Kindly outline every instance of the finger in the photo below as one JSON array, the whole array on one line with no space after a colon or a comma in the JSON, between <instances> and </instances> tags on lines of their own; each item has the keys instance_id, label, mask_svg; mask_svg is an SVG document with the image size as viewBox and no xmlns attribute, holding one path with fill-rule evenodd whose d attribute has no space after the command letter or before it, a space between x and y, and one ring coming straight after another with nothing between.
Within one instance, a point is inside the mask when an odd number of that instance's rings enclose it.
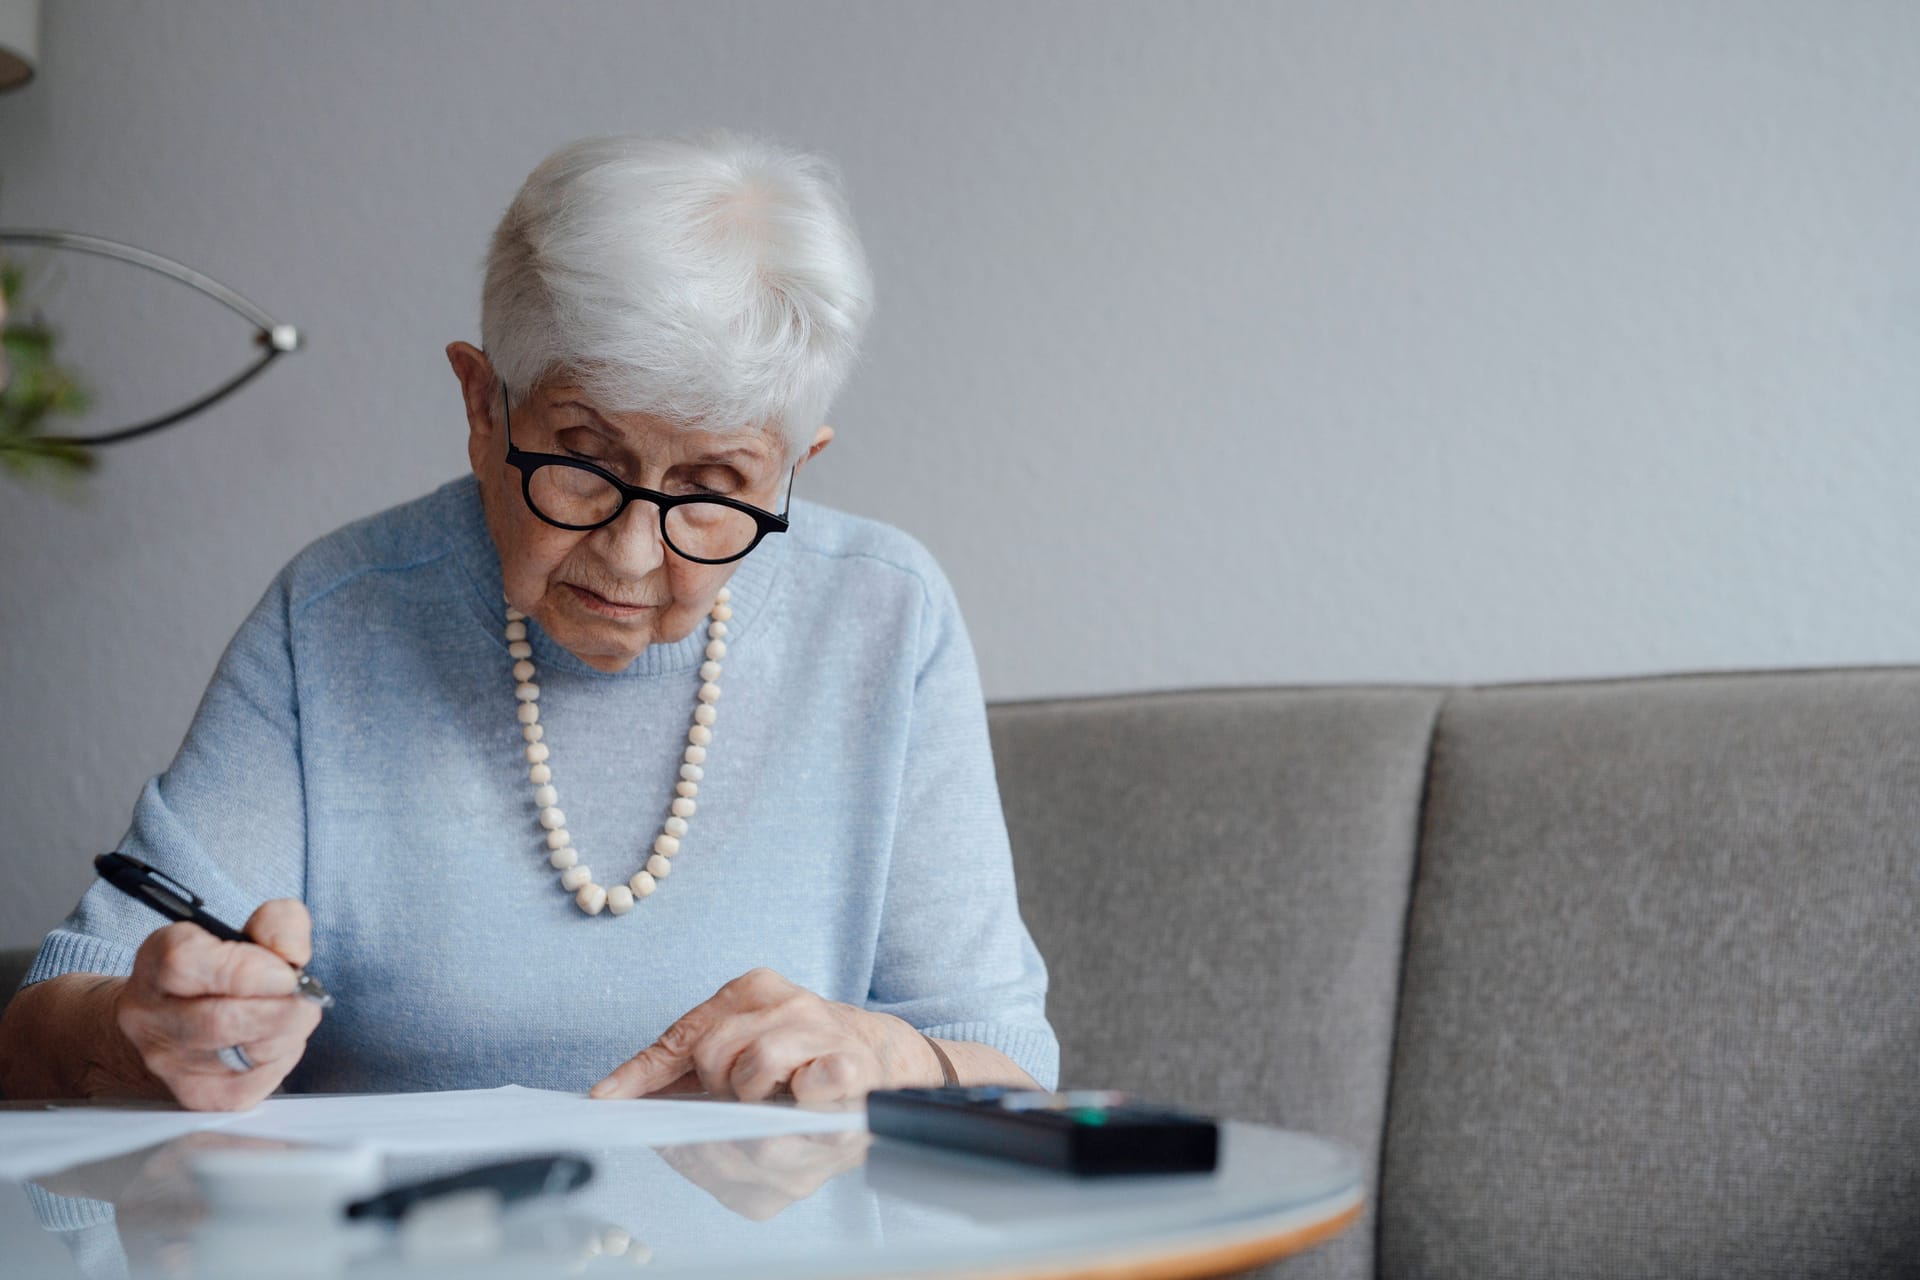
<instances>
[{"instance_id":1,"label":"finger","mask_svg":"<svg viewBox=\"0 0 1920 1280\"><path fill-rule=\"evenodd\" d=\"M760 1180L750 1158L736 1144L713 1143L659 1149L660 1157L684 1177L707 1191L725 1207L750 1220L763 1221L775 1216L790 1203L791 1199L765 1186Z\"/></svg>"},{"instance_id":2,"label":"finger","mask_svg":"<svg viewBox=\"0 0 1920 1280\"><path fill-rule=\"evenodd\" d=\"M621 1065L591 1088L589 1096L601 1099L633 1098L645 1096L677 1080L694 1069L693 1053L713 1016L715 997L691 1010L673 1024L652 1044Z\"/></svg>"},{"instance_id":3,"label":"finger","mask_svg":"<svg viewBox=\"0 0 1920 1280\"><path fill-rule=\"evenodd\" d=\"M141 953L149 953L153 981L160 994L177 997L222 996L252 997L291 996L298 989L295 973L283 958L255 944L220 941L197 926L182 921L159 930L142 945Z\"/></svg>"},{"instance_id":4,"label":"finger","mask_svg":"<svg viewBox=\"0 0 1920 1280\"><path fill-rule=\"evenodd\" d=\"M773 971L765 968L752 970L726 983L716 994L686 1013L657 1040L593 1086L589 1093L593 1098L627 1098L645 1096L663 1088L697 1066L692 1053L717 1024L741 1010L769 1006L801 990Z\"/></svg>"},{"instance_id":5,"label":"finger","mask_svg":"<svg viewBox=\"0 0 1920 1280\"><path fill-rule=\"evenodd\" d=\"M863 1070L859 1059L851 1052L837 1051L814 1058L800 1066L792 1075L791 1088L796 1101L803 1103L840 1101L862 1096L871 1088L867 1072Z\"/></svg>"},{"instance_id":6,"label":"finger","mask_svg":"<svg viewBox=\"0 0 1920 1280\"><path fill-rule=\"evenodd\" d=\"M687 1072L666 1086L654 1090L650 1096L657 1097L680 1095L703 1095L707 1092L695 1072Z\"/></svg>"},{"instance_id":7,"label":"finger","mask_svg":"<svg viewBox=\"0 0 1920 1280\"><path fill-rule=\"evenodd\" d=\"M731 1094L743 1101L761 1101L788 1086L795 1071L806 1062L834 1050L836 1044L811 1031L792 1027L781 1027L764 1033L735 1059L728 1084Z\"/></svg>"},{"instance_id":8,"label":"finger","mask_svg":"<svg viewBox=\"0 0 1920 1280\"><path fill-rule=\"evenodd\" d=\"M769 1221L791 1204L795 1199L776 1188L754 1183L730 1183L721 1185L714 1194L730 1209L745 1219L755 1222Z\"/></svg>"},{"instance_id":9,"label":"finger","mask_svg":"<svg viewBox=\"0 0 1920 1280\"><path fill-rule=\"evenodd\" d=\"M294 1034L248 1042L239 1042L239 1046L256 1067L272 1070L290 1070L304 1054L308 1041L308 1036Z\"/></svg>"},{"instance_id":10,"label":"finger","mask_svg":"<svg viewBox=\"0 0 1920 1280\"><path fill-rule=\"evenodd\" d=\"M261 1071L235 1073L222 1066L215 1071L189 1074L167 1081L181 1107L191 1111L245 1111L258 1104L278 1084L273 1072Z\"/></svg>"},{"instance_id":11,"label":"finger","mask_svg":"<svg viewBox=\"0 0 1920 1280\"><path fill-rule=\"evenodd\" d=\"M282 898L268 901L256 910L247 922L244 931L253 941L277 954L292 966L303 967L311 961L311 918L303 903L295 899Z\"/></svg>"},{"instance_id":12,"label":"finger","mask_svg":"<svg viewBox=\"0 0 1920 1280\"><path fill-rule=\"evenodd\" d=\"M753 1160L759 1167L785 1175L810 1174L823 1167L842 1169L849 1167L849 1156L856 1163L863 1154L872 1135L862 1128L818 1133L780 1135L762 1140L753 1150Z\"/></svg>"},{"instance_id":13,"label":"finger","mask_svg":"<svg viewBox=\"0 0 1920 1280\"><path fill-rule=\"evenodd\" d=\"M732 1014L715 1022L693 1053L695 1069L706 1091L716 1097L731 1098L736 1096L732 1082L741 1055L749 1052L790 1014L780 1007Z\"/></svg>"},{"instance_id":14,"label":"finger","mask_svg":"<svg viewBox=\"0 0 1920 1280\"><path fill-rule=\"evenodd\" d=\"M850 1169L865 1162L865 1148L840 1149L825 1147L815 1147L810 1150L811 1159L805 1164L765 1168L764 1176L767 1184L777 1187L781 1192L796 1201L810 1197L829 1181Z\"/></svg>"},{"instance_id":15,"label":"finger","mask_svg":"<svg viewBox=\"0 0 1920 1280\"><path fill-rule=\"evenodd\" d=\"M287 1036L307 1037L317 1024L319 1009L312 1002L268 997L251 998L209 997L175 1002L162 1033L172 1043L186 1049L214 1050L231 1045Z\"/></svg>"}]
</instances>

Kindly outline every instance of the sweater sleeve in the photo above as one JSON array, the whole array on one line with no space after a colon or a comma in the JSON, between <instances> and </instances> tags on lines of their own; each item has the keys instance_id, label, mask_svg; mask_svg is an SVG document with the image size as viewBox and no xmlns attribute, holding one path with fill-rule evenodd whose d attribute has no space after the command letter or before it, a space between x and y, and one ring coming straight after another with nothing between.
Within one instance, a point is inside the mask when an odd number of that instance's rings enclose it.
<instances>
[{"instance_id":1,"label":"sweater sleeve","mask_svg":"<svg viewBox=\"0 0 1920 1280\"><path fill-rule=\"evenodd\" d=\"M926 598L919 636L919 661L869 1008L898 1016L929 1036L988 1045L1002 1053L1047 1089L1058 1082L1058 1043L1044 1013L1047 972L1020 914L974 655L951 588L935 569L922 577Z\"/></svg>"},{"instance_id":2,"label":"sweater sleeve","mask_svg":"<svg viewBox=\"0 0 1920 1280\"><path fill-rule=\"evenodd\" d=\"M290 637L291 613L288 574L282 572L240 628L223 655L177 755L167 770L144 785L118 851L152 865L204 899L209 913L239 927L264 900L304 896L305 824L297 702ZM97 880L72 913L45 938L25 981L28 985L72 971L126 976L140 942L168 922L155 911Z\"/></svg>"}]
</instances>

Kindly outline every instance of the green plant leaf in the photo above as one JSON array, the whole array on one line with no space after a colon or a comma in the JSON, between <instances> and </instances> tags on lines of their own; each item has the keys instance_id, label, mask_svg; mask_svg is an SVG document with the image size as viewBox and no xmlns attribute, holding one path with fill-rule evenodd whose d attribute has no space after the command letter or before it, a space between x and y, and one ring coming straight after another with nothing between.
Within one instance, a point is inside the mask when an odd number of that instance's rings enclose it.
<instances>
[{"instance_id":1,"label":"green plant leaf","mask_svg":"<svg viewBox=\"0 0 1920 1280\"><path fill-rule=\"evenodd\" d=\"M4 357L4 383L0 383L0 469L23 480L48 472L69 477L92 470L97 460L93 451L83 444L57 438L45 429L51 419L84 414L91 400L80 379L57 362L58 332L38 320L19 319L28 273L14 261L0 257L0 299L6 302L8 322L0 333L0 357Z\"/></svg>"}]
</instances>

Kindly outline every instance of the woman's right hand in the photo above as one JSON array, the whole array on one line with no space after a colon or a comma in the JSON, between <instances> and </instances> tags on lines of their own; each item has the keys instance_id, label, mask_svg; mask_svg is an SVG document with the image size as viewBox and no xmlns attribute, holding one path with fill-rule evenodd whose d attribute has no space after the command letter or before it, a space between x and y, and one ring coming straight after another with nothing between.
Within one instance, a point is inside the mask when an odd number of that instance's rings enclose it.
<instances>
[{"instance_id":1,"label":"woman's right hand","mask_svg":"<svg viewBox=\"0 0 1920 1280\"><path fill-rule=\"evenodd\" d=\"M132 972L113 1000L115 1024L149 1071L189 1110L245 1110L271 1094L298 1062L321 1017L320 1005L296 994L296 967L305 965L311 957L311 920L303 903L292 899L276 899L261 906L246 923L247 943L222 941L191 923L174 923L150 935L137 951ZM239 1045L255 1066L247 1072L235 1072L218 1058L219 1049Z\"/></svg>"}]
</instances>

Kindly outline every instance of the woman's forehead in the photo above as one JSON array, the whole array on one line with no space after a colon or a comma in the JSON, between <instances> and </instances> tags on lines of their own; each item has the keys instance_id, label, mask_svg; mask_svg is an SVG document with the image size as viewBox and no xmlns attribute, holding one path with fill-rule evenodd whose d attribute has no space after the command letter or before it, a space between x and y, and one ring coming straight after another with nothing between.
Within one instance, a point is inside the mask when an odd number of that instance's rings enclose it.
<instances>
[{"instance_id":1,"label":"woman's forehead","mask_svg":"<svg viewBox=\"0 0 1920 1280\"><path fill-rule=\"evenodd\" d=\"M645 412L621 413L600 409L582 389L562 386L543 391L537 402L552 415L566 420L564 425L577 425L592 431L613 446L635 454L666 454L678 460L703 460L750 465L770 463L779 455L779 445L771 431L760 427L714 430L693 427Z\"/></svg>"}]
</instances>

